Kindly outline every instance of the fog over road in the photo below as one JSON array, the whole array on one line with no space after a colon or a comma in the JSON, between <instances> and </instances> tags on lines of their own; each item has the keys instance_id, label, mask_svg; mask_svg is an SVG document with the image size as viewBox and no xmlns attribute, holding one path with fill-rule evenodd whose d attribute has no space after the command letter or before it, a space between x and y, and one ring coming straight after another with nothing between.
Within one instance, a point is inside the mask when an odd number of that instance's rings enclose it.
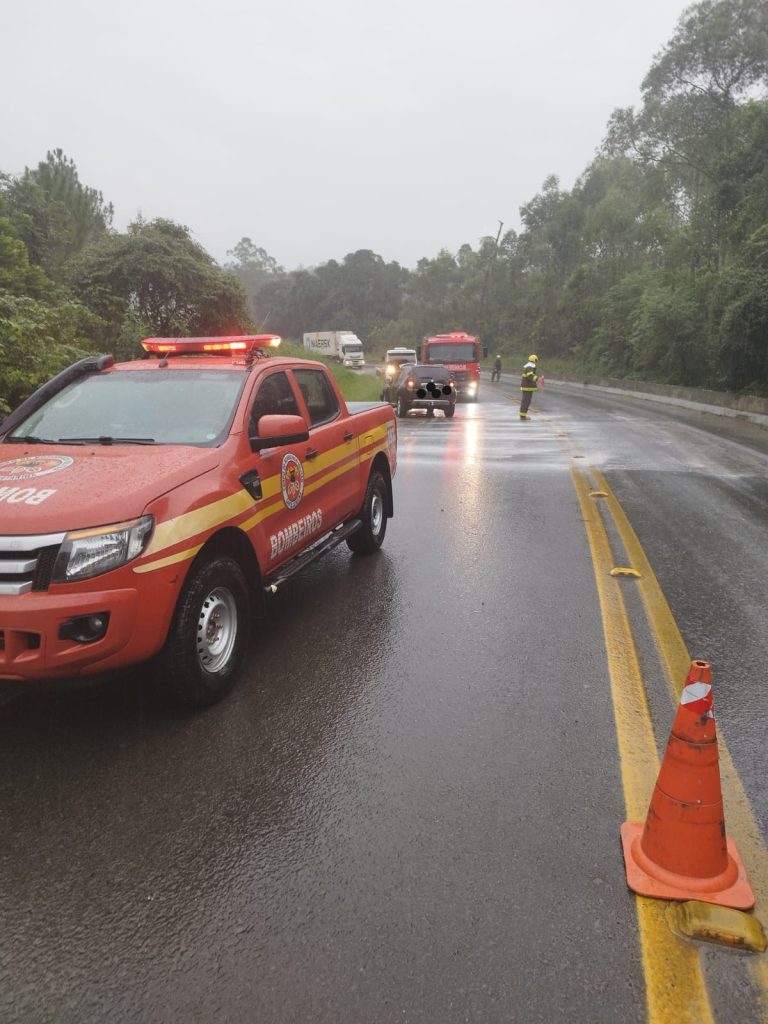
<instances>
[{"instance_id":1,"label":"fog over road","mask_svg":"<svg viewBox=\"0 0 768 1024\"><path fill-rule=\"evenodd\" d=\"M400 422L394 518L380 554L356 559L340 548L276 594L253 643L245 679L225 702L199 715L181 716L155 701L144 669L82 691L24 695L0 708L0 1019L5 1022L255 1022L270 1024L521 1022L641 1022L647 1020L646 993L657 982L654 960L641 957L636 898L627 891L618 833L626 812L605 636L592 558L573 474L602 473L638 536L691 655L712 661L718 729L743 787L742 808L725 808L730 835L752 851L755 838L737 834L747 820L768 835L767 712L768 432L740 422L549 386L534 397L531 422L518 422L514 381L492 388L484 381L480 403L459 406L454 420L413 414ZM764 961L703 945L684 951L701 964L715 1021L759 1021L765 1009ZM660 751L675 709L633 579L621 581ZM754 878L759 917L766 918L765 863Z\"/></svg>"}]
</instances>

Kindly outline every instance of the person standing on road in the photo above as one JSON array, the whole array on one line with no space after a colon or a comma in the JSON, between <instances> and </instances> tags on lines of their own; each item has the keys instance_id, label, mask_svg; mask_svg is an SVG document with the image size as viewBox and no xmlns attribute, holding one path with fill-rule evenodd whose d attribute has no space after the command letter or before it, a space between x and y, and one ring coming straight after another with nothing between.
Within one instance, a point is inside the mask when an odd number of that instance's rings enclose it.
<instances>
[{"instance_id":1,"label":"person standing on road","mask_svg":"<svg viewBox=\"0 0 768 1024\"><path fill-rule=\"evenodd\" d=\"M500 381L500 377L502 362L500 354L498 354L494 361L492 370L491 381Z\"/></svg>"},{"instance_id":2,"label":"person standing on road","mask_svg":"<svg viewBox=\"0 0 768 1024\"><path fill-rule=\"evenodd\" d=\"M521 390L522 394L519 414L520 420L527 420L533 393L537 390L539 377L538 370L538 356L532 353L524 366L521 381Z\"/></svg>"}]
</instances>

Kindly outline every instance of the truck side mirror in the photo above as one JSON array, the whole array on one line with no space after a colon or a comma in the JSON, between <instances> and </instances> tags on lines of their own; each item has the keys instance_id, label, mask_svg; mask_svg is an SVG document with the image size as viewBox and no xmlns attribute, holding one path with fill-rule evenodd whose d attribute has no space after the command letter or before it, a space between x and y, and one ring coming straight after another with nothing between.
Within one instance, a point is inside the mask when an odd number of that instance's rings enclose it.
<instances>
[{"instance_id":1,"label":"truck side mirror","mask_svg":"<svg viewBox=\"0 0 768 1024\"><path fill-rule=\"evenodd\" d=\"M301 416L289 415L265 415L260 417L256 425L256 434L249 434L250 449L255 452L267 448L279 447L283 445L300 443L309 439L309 435L305 421Z\"/></svg>"},{"instance_id":2,"label":"truck side mirror","mask_svg":"<svg viewBox=\"0 0 768 1024\"><path fill-rule=\"evenodd\" d=\"M487 358L488 356L488 349L487 347L483 347L483 358Z\"/></svg>"}]
</instances>

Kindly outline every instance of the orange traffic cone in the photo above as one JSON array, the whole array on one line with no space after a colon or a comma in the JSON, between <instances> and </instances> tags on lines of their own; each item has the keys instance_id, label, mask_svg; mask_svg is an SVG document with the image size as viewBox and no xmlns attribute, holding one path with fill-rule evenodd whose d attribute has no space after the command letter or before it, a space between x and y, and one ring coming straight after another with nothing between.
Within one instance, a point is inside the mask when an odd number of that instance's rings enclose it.
<instances>
[{"instance_id":1,"label":"orange traffic cone","mask_svg":"<svg viewBox=\"0 0 768 1024\"><path fill-rule=\"evenodd\" d=\"M684 687L645 823L624 822L621 834L628 886L641 895L672 900L698 900L738 909L752 909L755 897L735 845L726 838L709 662L698 660L692 662Z\"/></svg>"}]
</instances>

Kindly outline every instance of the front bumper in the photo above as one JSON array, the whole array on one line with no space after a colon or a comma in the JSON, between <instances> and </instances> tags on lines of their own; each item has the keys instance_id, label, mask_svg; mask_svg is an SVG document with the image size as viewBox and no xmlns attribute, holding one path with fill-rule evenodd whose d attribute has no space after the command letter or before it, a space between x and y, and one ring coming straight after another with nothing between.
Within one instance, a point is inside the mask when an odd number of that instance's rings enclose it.
<instances>
[{"instance_id":1,"label":"front bumper","mask_svg":"<svg viewBox=\"0 0 768 1024\"><path fill-rule=\"evenodd\" d=\"M175 589L156 580L151 594L133 587L114 589L100 589L98 580L92 581L93 589L74 592L68 587L55 588L47 592L32 592L17 596L0 596L0 680L33 681L96 674L139 663L151 657L164 643L175 601ZM89 644L59 637L62 625L74 617L107 613L109 620L105 635Z\"/></svg>"}]
</instances>

